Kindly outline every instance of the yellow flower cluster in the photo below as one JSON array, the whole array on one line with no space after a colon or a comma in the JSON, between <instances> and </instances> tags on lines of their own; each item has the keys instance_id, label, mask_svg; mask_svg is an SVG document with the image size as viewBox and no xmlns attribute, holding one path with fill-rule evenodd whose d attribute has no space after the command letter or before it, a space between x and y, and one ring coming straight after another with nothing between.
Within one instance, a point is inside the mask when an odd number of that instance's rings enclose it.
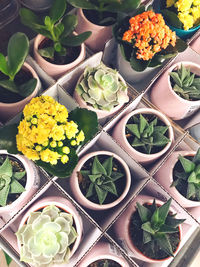
<instances>
[{"instance_id":1,"label":"yellow flower cluster","mask_svg":"<svg viewBox=\"0 0 200 267\"><path fill-rule=\"evenodd\" d=\"M55 165L57 164L59 160L64 164L68 162L70 154L72 147L77 146L82 142L85 138L83 131L78 131L78 125L73 121L68 121L68 112L66 108L62 105L49 96L41 96L32 99L30 103L26 105L23 111L24 119L20 123L18 127L18 133L16 137L17 146L18 150L24 154L28 158L35 161L40 160Z\"/></svg>"},{"instance_id":2,"label":"yellow flower cluster","mask_svg":"<svg viewBox=\"0 0 200 267\"><path fill-rule=\"evenodd\" d=\"M166 0L166 7L169 8L173 6L177 9L177 15L179 19L183 24L184 31L185 30L187 30L191 28L200 23L200 0Z\"/></svg>"}]
</instances>

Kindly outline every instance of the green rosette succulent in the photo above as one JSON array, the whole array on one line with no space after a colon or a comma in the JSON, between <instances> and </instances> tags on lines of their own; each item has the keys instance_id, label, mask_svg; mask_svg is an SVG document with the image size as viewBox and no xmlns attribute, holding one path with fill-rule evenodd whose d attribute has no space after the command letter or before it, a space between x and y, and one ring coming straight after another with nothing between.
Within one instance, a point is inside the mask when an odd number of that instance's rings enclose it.
<instances>
[{"instance_id":1,"label":"green rosette succulent","mask_svg":"<svg viewBox=\"0 0 200 267\"><path fill-rule=\"evenodd\" d=\"M123 105L124 103L128 102L129 99L127 95L127 87L124 83L120 78L118 72L106 66L101 62L97 67L91 68L93 67L87 67L84 72L83 77L79 84L77 85L75 90L87 104L91 105L95 109L111 111L115 107L119 105Z\"/></svg>"},{"instance_id":2,"label":"green rosette succulent","mask_svg":"<svg viewBox=\"0 0 200 267\"><path fill-rule=\"evenodd\" d=\"M42 211L31 212L26 224L25 224L18 230L16 234L18 241L21 245L20 252L20 260L26 262L35 266L46 267L55 264L67 263L70 257L71 253L71 246L75 241L78 235L73 225L73 218L71 214L62 211L54 205L46 206Z\"/></svg>"}]
</instances>

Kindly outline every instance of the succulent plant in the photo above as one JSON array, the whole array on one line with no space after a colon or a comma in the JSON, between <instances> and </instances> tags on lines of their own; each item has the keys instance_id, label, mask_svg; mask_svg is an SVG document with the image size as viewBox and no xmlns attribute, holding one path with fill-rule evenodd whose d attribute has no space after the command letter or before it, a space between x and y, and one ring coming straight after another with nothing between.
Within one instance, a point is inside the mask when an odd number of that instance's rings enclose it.
<instances>
[{"instance_id":1,"label":"succulent plant","mask_svg":"<svg viewBox=\"0 0 200 267\"><path fill-rule=\"evenodd\" d=\"M81 170L78 174L80 179L81 176L88 180L87 181L88 190L87 188L86 198L89 198L93 196L93 195L97 195L100 206L101 205L103 204L109 192L117 197L118 193L115 184L115 182L119 179L124 176L124 174L117 171L113 166L113 157L109 157L102 162L104 163L101 163L97 156L95 156L92 164L92 168L89 170Z\"/></svg>"},{"instance_id":2,"label":"succulent plant","mask_svg":"<svg viewBox=\"0 0 200 267\"><path fill-rule=\"evenodd\" d=\"M35 266L49 266L52 264L60 264L68 261L70 257L70 245L74 243L77 237L77 233L73 225L73 216L70 214L62 211L54 205L49 205L42 209L42 211L31 212L26 224L21 227L16 234L18 241L21 245L20 254L20 260L26 262Z\"/></svg>"},{"instance_id":3,"label":"succulent plant","mask_svg":"<svg viewBox=\"0 0 200 267\"><path fill-rule=\"evenodd\" d=\"M188 159L187 158L180 155L179 157L179 161L178 162L181 166L182 171L178 171L175 166L173 173L173 180L174 180L170 187L175 186L187 199L200 201L200 150L199 148L196 154L193 158L192 160Z\"/></svg>"},{"instance_id":4,"label":"succulent plant","mask_svg":"<svg viewBox=\"0 0 200 267\"><path fill-rule=\"evenodd\" d=\"M95 68L87 67L84 72L83 78L76 88L77 93L79 94L86 103L93 106L93 108L98 109L110 111L116 106L123 103L128 102L127 90L127 86L120 80L118 72L106 66L102 63L96 67Z\"/></svg>"},{"instance_id":5,"label":"succulent plant","mask_svg":"<svg viewBox=\"0 0 200 267\"><path fill-rule=\"evenodd\" d=\"M25 191L25 189L18 181L22 179L25 176L26 172L27 171L23 171L15 172L11 163L11 162L7 156L5 160L3 163L1 162L2 165L0 167L0 206L6 206L8 201L8 196L11 194L16 194L21 193Z\"/></svg>"},{"instance_id":6,"label":"succulent plant","mask_svg":"<svg viewBox=\"0 0 200 267\"><path fill-rule=\"evenodd\" d=\"M190 72L190 68L186 68L183 64L180 65L182 66L178 69L170 73L170 78L171 76L173 84L173 89L177 95L178 94L181 97L187 100L200 100L200 77L195 74Z\"/></svg>"},{"instance_id":7,"label":"succulent plant","mask_svg":"<svg viewBox=\"0 0 200 267\"><path fill-rule=\"evenodd\" d=\"M143 205L137 202L136 205L140 220L140 224L137 220L137 228L136 230L140 229L143 233L143 238L142 242L145 246L149 245L152 251L156 251L156 246L161 250L165 252L169 256L173 256L174 252L172 248L171 240L170 236L179 231L178 225L185 221L183 219L176 219L174 215L170 214L169 210L171 203L172 199L169 199L167 202L160 206L157 205L155 199L154 199L153 203L147 205L143 204Z\"/></svg>"},{"instance_id":8,"label":"succulent plant","mask_svg":"<svg viewBox=\"0 0 200 267\"><path fill-rule=\"evenodd\" d=\"M155 153L155 149L159 147L163 147L170 142L170 139L165 136L165 134L168 130L168 126L163 126L161 125L159 120L156 116L152 115L147 117L147 120L142 114L138 114L131 117L128 122L132 122L131 123L127 123L126 128L126 135L127 139L133 148L147 154Z\"/></svg>"}]
</instances>

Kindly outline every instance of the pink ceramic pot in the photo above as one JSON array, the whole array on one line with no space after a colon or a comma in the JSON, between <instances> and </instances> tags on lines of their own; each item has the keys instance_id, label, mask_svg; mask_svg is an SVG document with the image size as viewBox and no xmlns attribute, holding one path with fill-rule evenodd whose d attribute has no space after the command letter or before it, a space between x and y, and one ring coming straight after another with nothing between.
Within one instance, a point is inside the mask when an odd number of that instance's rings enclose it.
<instances>
[{"instance_id":1,"label":"pink ceramic pot","mask_svg":"<svg viewBox=\"0 0 200 267\"><path fill-rule=\"evenodd\" d=\"M37 79L37 84L35 90L32 92L33 93L24 99L15 103L4 103L0 102L0 120L3 122L5 122L13 117L23 110L24 106L34 97L37 95L41 87L41 84L38 76L34 70L30 65L25 62L22 68L22 69L27 70L32 74L33 78Z\"/></svg>"},{"instance_id":2,"label":"pink ceramic pot","mask_svg":"<svg viewBox=\"0 0 200 267\"><path fill-rule=\"evenodd\" d=\"M85 46L83 42L81 45L81 50L79 56L72 62L68 64L63 65L59 65L53 64L45 60L38 52L38 48L40 44L46 37L42 35L38 34L35 39L34 44L34 57L36 61L43 70L49 75L55 79L57 79L68 71L69 71L75 67L81 62L84 60L86 54L85 50Z\"/></svg>"},{"instance_id":3,"label":"pink ceramic pot","mask_svg":"<svg viewBox=\"0 0 200 267\"><path fill-rule=\"evenodd\" d=\"M112 37L112 26L101 26L94 24L87 19L84 14L82 9L78 9L77 15L78 17L78 24L76 28L76 32L79 34L84 32L86 31L90 31L93 33L92 34L85 42L86 45L95 52L97 52L103 50L106 42Z\"/></svg>"},{"instance_id":4,"label":"pink ceramic pot","mask_svg":"<svg viewBox=\"0 0 200 267\"><path fill-rule=\"evenodd\" d=\"M121 267L129 267L129 265L127 262L121 255L117 254L115 250L111 244L107 243L100 242L88 253L78 265L77 267L87 267L91 264L98 260L108 259L112 260L121 265Z\"/></svg>"},{"instance_id":5,"label":"pink ceramic pot","mask_svg":"<svg viewBox=\"0 0 200 267\"><path fill-rule=\"evenodd\" d=\"M179 155L186 156L193 156L197 153L193 151L176 151L175 153L174 151L166 161L156 173L154 176L158 182L166 188L166 189L170 194L175 199L185 208L192 207L200 206L200 202L199 201L195 201L189 200L182 195L181 194L176 188L177 187L170 187L173 181L173 171L174 167L178 160Z\"/></svg>"},{"instance_id":6,"label":"pink ceramic pot","mask_svg":"<svg viewBox=\"0 0 200 267\"><path fill-rule=\"evenodd\" d=\"M150 163L161 157L170 147L174 138L173 129L167 117L160 112L156 110L148 108L141 108L135 110L128 114L119 121L116 125L114 129L112 134L113 138L117 140L117 141L127 152L127 153L137 161L145 165ZM171 141L159 152L152 154L145 154L138 151L131 146L128 141L125 135L125 128L128 121L133 115L140 114L154 114L168 126L169 137L168 137Z\"/></svg>"},{"instance_id":7,"label":"pink ceramic pot","mask_svg":"<svg viewBox=\"0 0 200 267\"><path fill-rule=\"evenodd\" d=\"M26 171L27 179L25 187L25 191L11 204L4 207L0 207L0 217L2 217L4 221L5 222L6 222L16 214L32 197L39 187L40 183L40 179L39 176L38 171L33 162L29 160L25 157L20 155L11 155L14 157L18 159L23 165ZM6 154L10 155L4 150L0 150L0 154Z\"/></svg>"},{"instance_id":8,"label":"pink ceramic pot","mask_svg":"<svg viewBox=\"0 0 200 267\"><path fill-rule=\"evenodd\" d=\"M117 235L117 237L121 242L123 247L127 250L133 253L135 257L143 261L153 263L161 263L166 260L170 258L170 257L160 260L152 259L142 254L140 250L134 245L130 237L129 232L129 226L131 221L131 217L132 215L136 210L136 202L138 202L142 205L146 203L153 203L153 198L149 196L143 195L138 195L134 200L122 214L116 222L115 225L115 231ZM182 228L180 224L179 226L180 239L181 241L182 235ZM161 205L165 204L163 202L156 199L156 204ZM180 245L180 242L175 253L173 254L176 254L179 249ZM173 209L170 209L171 212L176 213Z\"/></svg>"},{"instance_id":9,"label":"pink ceramic pot","mask_svg":"<svg viewBox=\"0 0 200 267\"><path fill-rule=\"evenodd\" d=\"M128 192L130 187L131 181L131 176L130 171L127 165L123 159L122 159L116 154L112 152L106 151L96 151L88 154L87 154L80 159L73 172L70 178L70 181L71 189L75 198L79 203L87 208L95 210L102 210L111 208L115 206L121 202L124 199ZM124 172L126 177L126 181L124 183L126 184L125 188L123 192L119 197L118 199L113 202L108 204L104 204L100 205L101 204L94 203L86 198L81 191L80 186L79 188L78 177L77 172L79 172L86 161L90 158L99 155L105 155L112 156L119 161L123 168L124 168Z\"/></svg>"},{"instance_id":10,"label":"pink ceramic pot","mask_svg":"<svg viewBox=\"0 0 200 267\"><path fill-rule=\"evenodd\" d=\"M182 63L185 67L189 67L191 71L199 76L200 76L200 66L195 63L183 61L184 62L178 62L173 65L163 73L156 83L152 86L151 95L151 100L153 104L154 104L163 112L169 117L175 120L179 120L187 117L193 114L196 110L200 108L200 100L196 101L189 101L182 98L177 95L174 91L171 86L170 77L170 73L178 68L180 68Z\"/></svg>"},{"instance_id":11,"label":"pink ceramic pot","mask_svg":"<svg viewBox=\"0 0 200 267\"><path fill-rule=\"evenodd\" d=\"M94 108L90 105L88 105L78 93L77 93L75 89L74 92L73 96L74 98L77 102L81 108L86 108L97 113L98 120L99 119L101 119L106 118L113 115L119 111L123 106L125 104L121 104L115 107L110 111L103 110L99 110ZM120 80L126 85L126 83L122 76L119 73L118 75ZM79 79L77 83L77 86L81 81L82 79L84 74L82 74Z\"/></svg>"},{"instance_id":12,"label":"pink ceramic pot","mask_svg":"<svg viewBox=\"0 0 200 267\"><path fill-rule=\"evenodd\" d=\"M196 52L200 54L200 36L196 38L190 45Z\"/></svg>"},{"instance_id":13,"label":"pink ceramic pot","mask_svg":"<svg viewBox=\"0 0 200 267\"><path fill-rule=\"evenodd\" d=\"M34 212L43 208L49 205L54 205L68 213L72 214L74 220L75 226L76 231L78 235L75 242L74 241L73 246L70 252L70 258L71 258L77 249L81 241L82 235L83 226L82 225L82 220L79 214L73 205L70 201L62 197L56 196L50 196L42 199L36 202L26 213L23 217L20 223L19 228L20 228L24 225L28 218L30 214L30 212ZM66 267L66 262L65 264L61 264L57 265L58 264L53 264L52 267ZM21 246L18 240L18 246L19 250L21 250Z\"/></svg>"}]
</instances>

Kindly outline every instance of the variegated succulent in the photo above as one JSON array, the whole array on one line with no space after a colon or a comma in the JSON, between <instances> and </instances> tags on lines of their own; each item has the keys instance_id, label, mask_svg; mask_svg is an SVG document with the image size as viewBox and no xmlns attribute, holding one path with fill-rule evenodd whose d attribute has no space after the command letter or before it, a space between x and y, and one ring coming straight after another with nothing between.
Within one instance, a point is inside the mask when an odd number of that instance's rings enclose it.
<instances>
[{"instance_id":1,"label":"variegated succulent","mask_svg":"<svg viewBox=\"0 0 200 267\"><path fill-rule=\"evenodd\" d=\"M84 72L83 77L79 84L76 86L76 91L82 98L87 104L92 105L95 109L111 111L115 106L126 103L129 99L127 95L127 86L121 80L117 71L110 68L106 66L101 62L97 67L93 68L91 67L87 67Z\"/></svg>"},{"instance_id":2,"label":"variegated succulent","mask_svg":"<svg viewBox=\"0 0 200 267\"><path fill-rule=\"evenodd\" d=\"M51 266L51 264L59 264L64 263L69 261L70 255L70 245L74 243L77 237L77 233L73 225L73 216L70 214L62 211L54 205L50 205L45 207L42 211L31 212L26 224L21 227L16 234L19 242L21 246L20 251L20 260L36 266L44 267Z\"/></svg>"}]
</instances>

